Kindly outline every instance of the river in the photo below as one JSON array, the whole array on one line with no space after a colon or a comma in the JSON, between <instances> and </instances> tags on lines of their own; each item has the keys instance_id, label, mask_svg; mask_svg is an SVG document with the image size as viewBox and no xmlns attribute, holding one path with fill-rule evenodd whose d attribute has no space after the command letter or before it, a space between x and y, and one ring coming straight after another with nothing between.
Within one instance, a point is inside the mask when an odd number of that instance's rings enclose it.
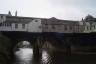
<instances>
[{"instance_id":1,"label":"river","mask_svg":"<svg viewBox=\"0 0 96 64\"><path fill-rule=\"evenodd\" d=\"M17 48L20 50L16 50L14 53L15 55L15 59L14 64L96 64L96 52L94 52L91 54L87 53L89 52L85 53L74 53L70 52L70 54L63 51L49 51L44 49L41 51L43 52L38 55L33 54L33 49L31 48L26 48L25 46L22 48L23 47ZM28 43L24 42L23 41L23 45L24 45L29 46L31 45L27 42Z\"/></svg>"},{"instance_id":2,"label":"river","mask_svg":"<svg viewBox=\"0 0 96 64\"><path fill-rule=\"evenodd\" d=\"M67 55L63 52L57 51L59 52L53 52L49 53L48 51L43 50L41 56L35 55L33 55L33 49L29 48L20 48L18 52L17 50L15 53L16 58L14 64L96 64L95 57L96 59L96 55L94 54L91 55L87 54L77 54ZM36 57L37 56L39 57Z\"/></svg>"}]
</instances>

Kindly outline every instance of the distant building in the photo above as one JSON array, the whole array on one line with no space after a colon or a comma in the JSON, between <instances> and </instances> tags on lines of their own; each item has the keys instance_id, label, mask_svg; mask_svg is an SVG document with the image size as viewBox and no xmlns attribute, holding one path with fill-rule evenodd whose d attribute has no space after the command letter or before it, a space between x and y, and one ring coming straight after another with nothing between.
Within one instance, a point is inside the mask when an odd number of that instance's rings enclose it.
<instances>
[{"instance_id":1,"label":"distant building","mask_svg":"<svg viewBox=\"0 0 96 64\"><path fill-rule=\"evenodd\" d=\"M86 33L92 32L96 32L96 18L92 17L94 16L89 15L87 16L86 16L84 20L83 20L85 28L84 32L88 32Z\"/></svg>"}]
</instances>

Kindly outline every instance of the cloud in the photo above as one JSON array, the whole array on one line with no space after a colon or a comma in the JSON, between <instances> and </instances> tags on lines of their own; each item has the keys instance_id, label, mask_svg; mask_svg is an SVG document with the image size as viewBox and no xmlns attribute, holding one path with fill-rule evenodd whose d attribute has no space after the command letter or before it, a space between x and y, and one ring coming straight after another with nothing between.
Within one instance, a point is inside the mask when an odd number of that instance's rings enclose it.
<instances>
[{"instance_id":1,"label":"cloud","mask_svg":"<svg viewBox=\"0 0 96 64\"><path fill-rule=\"evenodd\" d=\"M91 14L94 15L95 11L96 10L95 5L96 5L96 1L93 0L50 0L50 2L53 7L56 8L60 10L62 9L63 11L62 12L61 11L59 12L59 18L60 16L64 17L65 19L68 19L69 18L69 19L81 19L82 17L85 17L87 14ZM60 9L60 8L62 8ZM58 13L57 14L58 14ZM96 15L95 16L96 16Z\"/></svg>"},{"instance_id":2,"label":"cloud","mask_svg":"<svg viewBox=\"0 0 96 64\"><path fill-rule=\"evenodd\" d=\"M0 12L2 13L6 13L10 10L11 10L13 15L15 14L13 13L17 10L18 11L18 15L23 16L39 17L43 17L47 18L54 17L62 19L76 20L80 20L81 18L86 16L87 14L91 14L95 16L96 16L96 9L95 7L96 1L92 0L1 0L0 3Z\"/></svg>"}]
</instances>

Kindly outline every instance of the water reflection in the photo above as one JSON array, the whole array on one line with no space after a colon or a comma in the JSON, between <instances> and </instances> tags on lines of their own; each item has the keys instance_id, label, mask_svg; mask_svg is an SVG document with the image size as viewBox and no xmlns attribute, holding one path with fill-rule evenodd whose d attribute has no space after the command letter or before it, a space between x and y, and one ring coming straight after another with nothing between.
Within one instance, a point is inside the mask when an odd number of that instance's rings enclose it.
<instances>
[{"instance_id":1,"label":"water reflection","mask_svg":"<svg viewBox=\"0 0 96 64\"><path fill-rule=\"evenodd\" d=\"M33 57L33 49L29 48L20 48L18 49L20 50L15 52L16 60L14 64L49 64L51 59L50 55L46 52L48 51L43 50L41 56L35 55ZM37 58L35 57L38 56Z\"/></svg>"},{"instance_id":2,"label":"water reflection","mask_svg":"<svg viewBox=\"0 0 96 64\"><path fill-rule=\"evenodd\" d=\"M73 54L70 56L71 55L66 55L66 53L62 52L53 52L49 53L48 51L43 50L41 54L40 53L40 57L39 55L33 55L33 49L29 48L20 48L20 50L15 52L16 58L16 60L14 64L89 64L87 63L92 64L94 63L92 62L96 63L96 62L94 58L96 58L96 57L95 53L94 55L92 54L93 55L79 54Z\"/></svg>"},{"instance_id":3,"label":"water reflection","mask_svg":"<svg viewBox=\"0 0 96 64\"><path fill-rule=\"evenodd\" d=\"M32 57L33 53L33 49L29 48L19 48L20 50L15 52L16 57L16 61L15 64L31 64Z\"/></svg>"},{"instance_id":4,"label":"water reflection","mask_svg":"<svg viewBox=\"0 0 96 64\"><path fill-rule=\"evenodd\" d=\"M43 50L45 51L42 51L42 63L44 64L48 64L50 59L51 58L47 52L48 51Z\"/></svg>"}]
</instances>

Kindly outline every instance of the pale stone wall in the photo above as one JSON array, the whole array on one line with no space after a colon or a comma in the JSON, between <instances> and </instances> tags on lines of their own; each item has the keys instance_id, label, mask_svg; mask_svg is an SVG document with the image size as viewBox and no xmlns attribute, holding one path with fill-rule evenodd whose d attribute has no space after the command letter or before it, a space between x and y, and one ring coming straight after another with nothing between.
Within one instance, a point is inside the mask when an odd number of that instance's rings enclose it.
<instances>
[{"instance_id":1,"label":"pale stone wall","mask_svg":"<svg viewBox=\"0 0 96 64\"><path fill-rule=\"evenodd\" d=\"M84 32L84 26L83 22L75 21L71 21L63 20L59 20L55 19L54 21L53 18L51 22L51 20L46 20L42 21L43 25L42 28L43 26L43 32L51 32L64 33L80 33Z\"/></svg>"},{"instance_id":2,"label":"pale stone wall","mask_svg":"<svg viewBox=\"0 0 96 64\"><path fill-rule=\"evenodd\" d=\"M12 31L12 28L10 27L0 26L0 31Z\"/></svg>"},{"instance_id":3,"label":"pale stone wall","mask_svg":"<svg viewBox=\"0 0 96 64\"><path fill-rule=\"evenodd\" d=\"M96 22L85 22L85 30L84 31L85 33L96 32Z\"/></svg>"},{"instance_id":4,"label":"pale stone wall","mask_svg":"<svg viewBox=\"0 0 96 64\"><path fill-rule=\"evenodd\" d=\"M33 21L29 23L28 26L28 32L42 32L42 28L41 19L33 19L35 20L31 20Z\"/></svg>"},{"instance_id":5,"label":"pale stone wall","mask_svg":"<svg viewBox=\"0 0 96 64\"><path fill-rule=\"evenodd\" d=\"M0 15L0 23L6 21L6 16L2 15L4 16Z\"/></svg>"},{"instance_id":6,"label":"pale stone wall","mask_svg":"<svg viewBox=\"0 0 96 64\"><path fill-rule=\"evenodd\" d=\"M25 28L22 28L22 24L18 24L17 22L18 26L18 28L15 28L15 25L16 23L13 23L12 26L12 31L27 31L27 24L25 24Z\"/></svg>"},{"instance_id":7,"label":"pale stone wall","mask_svg":"<svg viewBox=\"0 0 96 64\"><path fill-rule=\"evenodd\" d=\"M85 27L84 31L85 33L90 32L90 27L91 27L89 22L85 22Z\"/></svg>"},{"instance_id":8,"label":"pale stone wall","mask_svg":"<svg viewBox=\"0 0 96 64\"><path fill-rule=\"evenodd\" d=\"M25 28L22 28L22 24L14 23L12 23L11 26L0 26L0 31L27 31L27 24L25 24ZM15 24L18 24L18 28L15 28Z\"/></svg>"}]
</instances>

